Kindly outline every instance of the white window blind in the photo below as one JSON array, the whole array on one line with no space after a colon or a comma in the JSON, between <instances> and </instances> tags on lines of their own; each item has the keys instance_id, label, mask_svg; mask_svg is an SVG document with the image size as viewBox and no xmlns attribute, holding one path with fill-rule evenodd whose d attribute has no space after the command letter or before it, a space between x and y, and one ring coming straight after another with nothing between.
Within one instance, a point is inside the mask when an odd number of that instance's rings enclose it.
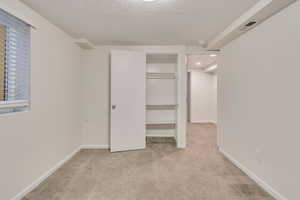
<instances>
[{"instance_id":1,"label":"white window blind","mask_svg":"<svg viewBox=\"0 0 300 200\"><path fill-rule=\"evenodd\" d=\"M30 66L30 26L21 20L15 17L1 9L0 8L0 82L1 80L0 87L0 105L0 113L9 112L19 111L29 106L29 102ZM2 56L2 63L1 61Z\"/></svg>"}]
</instances>

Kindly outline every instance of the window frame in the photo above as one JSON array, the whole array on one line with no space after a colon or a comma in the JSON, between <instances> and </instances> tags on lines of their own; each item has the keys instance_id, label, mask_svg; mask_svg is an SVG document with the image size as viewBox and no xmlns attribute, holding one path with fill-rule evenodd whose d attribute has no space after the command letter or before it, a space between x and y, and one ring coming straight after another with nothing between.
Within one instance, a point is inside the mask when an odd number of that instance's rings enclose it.
<instances>
[{"instance_id":1,"label":"window frame","mask_svg":"<svg viewBox=\"0 0 300 200\"><path fill-rule=\"evenodd\" d=\"M28 53L28 57L29 61L26 72L24 72L25 79L27 80L26 93L26 97L25 99L17 100L9 100L5 99L7 94L7 89L5 83L4 86L4 100L0 100L0 116L29 111L31 108L31 57L31 46L32 42L31 39L32 33L31 35L32 28L36 29L36 28L19 18L13 14L12 14L1 8L0 7L0 11L1 11L19 20L29 27L29 37L27 41L29 44L28 52L26 51ZM7 66L6 65L6 61L4 61L4 74L8 73L5 71ZM6 55L4 55L4 59L6 59ZM1 23L4 27L6 27L5 25ZM4 49L4 52L6 52L6 49ZM4 76L4 82L6 78ZM3 47L6 48L6 46Z\"/></svg>"}]
</instances>

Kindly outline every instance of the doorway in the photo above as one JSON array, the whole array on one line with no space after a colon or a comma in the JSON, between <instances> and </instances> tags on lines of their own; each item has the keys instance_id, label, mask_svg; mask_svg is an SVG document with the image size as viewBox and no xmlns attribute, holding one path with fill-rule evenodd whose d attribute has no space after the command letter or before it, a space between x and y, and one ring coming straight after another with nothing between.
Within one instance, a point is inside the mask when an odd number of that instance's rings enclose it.
<instances>
[{"instance_id":1,"label":"doorway","mask_svg":"<svg viewBox=\"0 0 300 200\"><path fill-rule=\"evenodd\" d=\"M187 55L187 67L188 71L187 78L187 119L188 123L210 123L217 124L217 79L218 59L219 55L214 52L206 52L199 54L193 54Z\"/></svg>"},{"instance_id":2,"label":"doorway","mask_svg":"<svg viewBox=\"0 0 300 200\"><path fill-rule=\"evenodd\" d=\"M191 114L191 73L189 70L187 73L187 122L190 123L191 121L191 116L190 118Z\"/></svg>"}]
</instances>

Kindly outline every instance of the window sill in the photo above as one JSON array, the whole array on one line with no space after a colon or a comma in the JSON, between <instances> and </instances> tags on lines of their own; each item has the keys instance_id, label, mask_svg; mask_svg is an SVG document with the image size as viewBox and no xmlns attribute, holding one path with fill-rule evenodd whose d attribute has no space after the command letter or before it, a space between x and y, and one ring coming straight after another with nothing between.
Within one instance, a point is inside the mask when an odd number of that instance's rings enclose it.
<instances>
[{"instance_id":1,"label":"window sill","mask_svg":"<svg viewBox=\"0 0 300 200\"><path fill-rule=\"evenodd\" d=\"M29 106L29 102L26 100L20 100L16 101L2 102L0 102L0 109L13 108L18 108L27 107Z\"/></svg>"}]
</instances>

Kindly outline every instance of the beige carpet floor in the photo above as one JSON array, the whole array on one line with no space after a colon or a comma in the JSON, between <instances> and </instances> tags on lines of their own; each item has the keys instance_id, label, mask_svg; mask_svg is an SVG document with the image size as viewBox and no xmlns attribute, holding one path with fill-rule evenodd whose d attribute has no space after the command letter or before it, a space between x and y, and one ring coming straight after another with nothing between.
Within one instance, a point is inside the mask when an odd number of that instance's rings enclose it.
<instances>
[{"instance_id":1,"label":"beige carpet floor","mask_svg":"<svg viewBox=\"0 0 300 200\"><path fill-rule=\"evenodd\" d=\"M219 153L216 144L216 127L211 124L193 124L189 125L188 138L188 148L184 150L179 150L175 148L174 144L167 144L149 143L146 150L117 153L111 153L106 150L82 150L54 174L45 181L32 192L26 196L23 200L274 200L270 196Z\"/></svg>"}]
</instances>

